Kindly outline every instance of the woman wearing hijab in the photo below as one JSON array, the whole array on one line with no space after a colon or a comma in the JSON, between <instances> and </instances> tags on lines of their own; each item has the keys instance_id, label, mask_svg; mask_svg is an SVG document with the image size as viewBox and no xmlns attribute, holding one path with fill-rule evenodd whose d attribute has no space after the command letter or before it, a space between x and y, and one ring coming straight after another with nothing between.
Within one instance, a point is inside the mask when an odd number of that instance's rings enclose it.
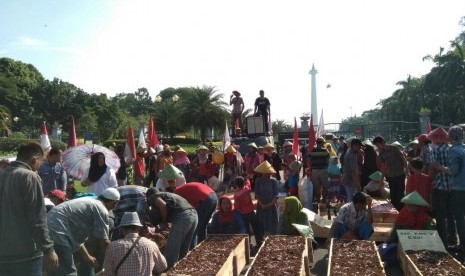
<instances>
[{"instance_id":1,"label":"woman wearing hijab","mask_svg":"<svg viewBox=\"0 0 465 276\"><path fill-rule=\"evenodd\" d=\"M88 170L84 172L83 176L81 179L81 185L87 188L87 193L92 193L98 196L106 189L112 187L118 187L117 183L116 174L114 170L105 165L105 155L100 152L95 152L91 157L90 166Z\"/></svg>"},{"instance_id":2,"label":"woman wearing hijab","mask_svg":"<svg viewBox=\"0 0 465 276\"><path fill-rule=\"evenodd\" d=\"M299 232L291 224L297 224L309 226L309 222L307 214L303 211L303 207L301 203L296 196L289 196L284 199L285 205L285 209L281 219L280 220L280 229L279 233L285 235L299 235Z\"/></svg>"},{"instance_id":3,"label":"woman wearing hijab","mask_svg":"<svg viewBox=\"0 0 465 276\"><path fill-rule=\"evenodd\" d=\"M211 224L210 229L212 234L246 234L247 230L241 215L238 211L234 209L231 199L227 195L223 195L220 199L218 205L218 211L213 215Z\"/></svg>"}]
</instances>

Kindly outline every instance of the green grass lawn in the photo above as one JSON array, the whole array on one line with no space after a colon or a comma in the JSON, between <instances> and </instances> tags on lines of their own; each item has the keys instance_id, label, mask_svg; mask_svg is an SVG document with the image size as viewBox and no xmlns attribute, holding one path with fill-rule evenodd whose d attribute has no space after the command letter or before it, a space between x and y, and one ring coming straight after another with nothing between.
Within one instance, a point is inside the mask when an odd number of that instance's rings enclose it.
<instances>
[{"instance_id":1,"label":"green grass lawn","mask_svg":"<svg viewBox=\"0 0 465 276\"><path fill-rule=\"evenodd\" d=\"M86 192L86 188L82 186L80 180L75 180L74 182L74 186L77 192L85 193Z\"/></svg>"}]
</instances>

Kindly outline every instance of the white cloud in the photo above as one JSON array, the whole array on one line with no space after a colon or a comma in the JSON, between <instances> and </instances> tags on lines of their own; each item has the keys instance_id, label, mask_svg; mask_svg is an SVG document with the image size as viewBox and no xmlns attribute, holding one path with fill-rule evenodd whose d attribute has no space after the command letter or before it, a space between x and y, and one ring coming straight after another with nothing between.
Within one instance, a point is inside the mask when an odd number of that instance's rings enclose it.
<instances>
[{"instance_id":1,"label":"white cloud","mask_svg":"<svg viewBox=\"0 0 465 276\"><path fill-rule=\"evenodd\" d=\"M47 42L40 39L35 38L28 36L20 36L17 41L14 42L15 45L22 46L44 46L48 44Z\"/></svg>"}]
</instances>

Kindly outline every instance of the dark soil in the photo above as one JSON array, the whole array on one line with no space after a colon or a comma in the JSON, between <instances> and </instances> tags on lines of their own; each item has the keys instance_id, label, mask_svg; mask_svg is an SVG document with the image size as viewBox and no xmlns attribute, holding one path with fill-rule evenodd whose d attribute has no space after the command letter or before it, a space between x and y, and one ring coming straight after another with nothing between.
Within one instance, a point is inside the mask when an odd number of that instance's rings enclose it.
<instances>
[{"instance_id":1,"label":"dark soil","mask_svg":"<svg viewBox=\"0 0 465 276\"><path fill-rule=\"evenodd\" d=\"M385 275L383 268L378 257L374 242L355 240L333 240L333 244L332 249L330 275L338 276L355 275L363 275L365 276L374 275L378 276Z\"/></svg>"},{"instance_id":2,"label":"dark soil","mask_svg":"<svg viewBox=\"0 0 465 276\"><path fill-rule=\"evenodd\" d=\"M250 269L248 275L253 276L257 276L261 275L266 276L299 275L303 264L302 259L303 252L305 248L305 240L299 236L268 236L255 259L254 263Z\"/></svg>"},{"instance_id":3,"label":"dark soil","mask_svg":"<svg viewBox=\"0 0 465 276\"><path fill-rule=\"evenodd\" d=\"M417 251L409 250L405 251L405 252L423 275L429 275L433 276L442 275L465 275L465 270L452 256L447 253L443 252L424 250Z\"/></svg>"},{"instance_id":4,"label":"dark soil","mask_svg":"<svg viewBox=\"0 0 465 276\"><path fill-rule=\"evenodd\" d=\"M244 238L244 236L226 235L217 236L211 235L207 239L194 249L184 258L180 261L171 269L167 271L167 275L192 275L199 276L216 275L226 261L231 252Z\"/></svg>"}]
</instances>

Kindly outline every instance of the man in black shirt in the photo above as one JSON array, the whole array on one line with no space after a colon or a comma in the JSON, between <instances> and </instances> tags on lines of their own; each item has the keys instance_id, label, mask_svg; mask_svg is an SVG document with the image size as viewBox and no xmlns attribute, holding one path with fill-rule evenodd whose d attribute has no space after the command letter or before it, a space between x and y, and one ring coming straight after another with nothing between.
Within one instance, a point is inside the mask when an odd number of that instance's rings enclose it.
<instances>
[{"instance_id":1,"label":"man in black shirt","mask_svg":"<svg viewBox=\"0 0 465 276\"><path fill-rule=\"evenodd\" d=\"M255 104L254 112L255 116L262 116L263 121L265 126L265 132L268 133L269 131L269 126L268 124L270 112L270 102L268 98L264 97L264 91L260 90L259 94L260 96L255 100Z\"/></svg>"}]
</instances>

